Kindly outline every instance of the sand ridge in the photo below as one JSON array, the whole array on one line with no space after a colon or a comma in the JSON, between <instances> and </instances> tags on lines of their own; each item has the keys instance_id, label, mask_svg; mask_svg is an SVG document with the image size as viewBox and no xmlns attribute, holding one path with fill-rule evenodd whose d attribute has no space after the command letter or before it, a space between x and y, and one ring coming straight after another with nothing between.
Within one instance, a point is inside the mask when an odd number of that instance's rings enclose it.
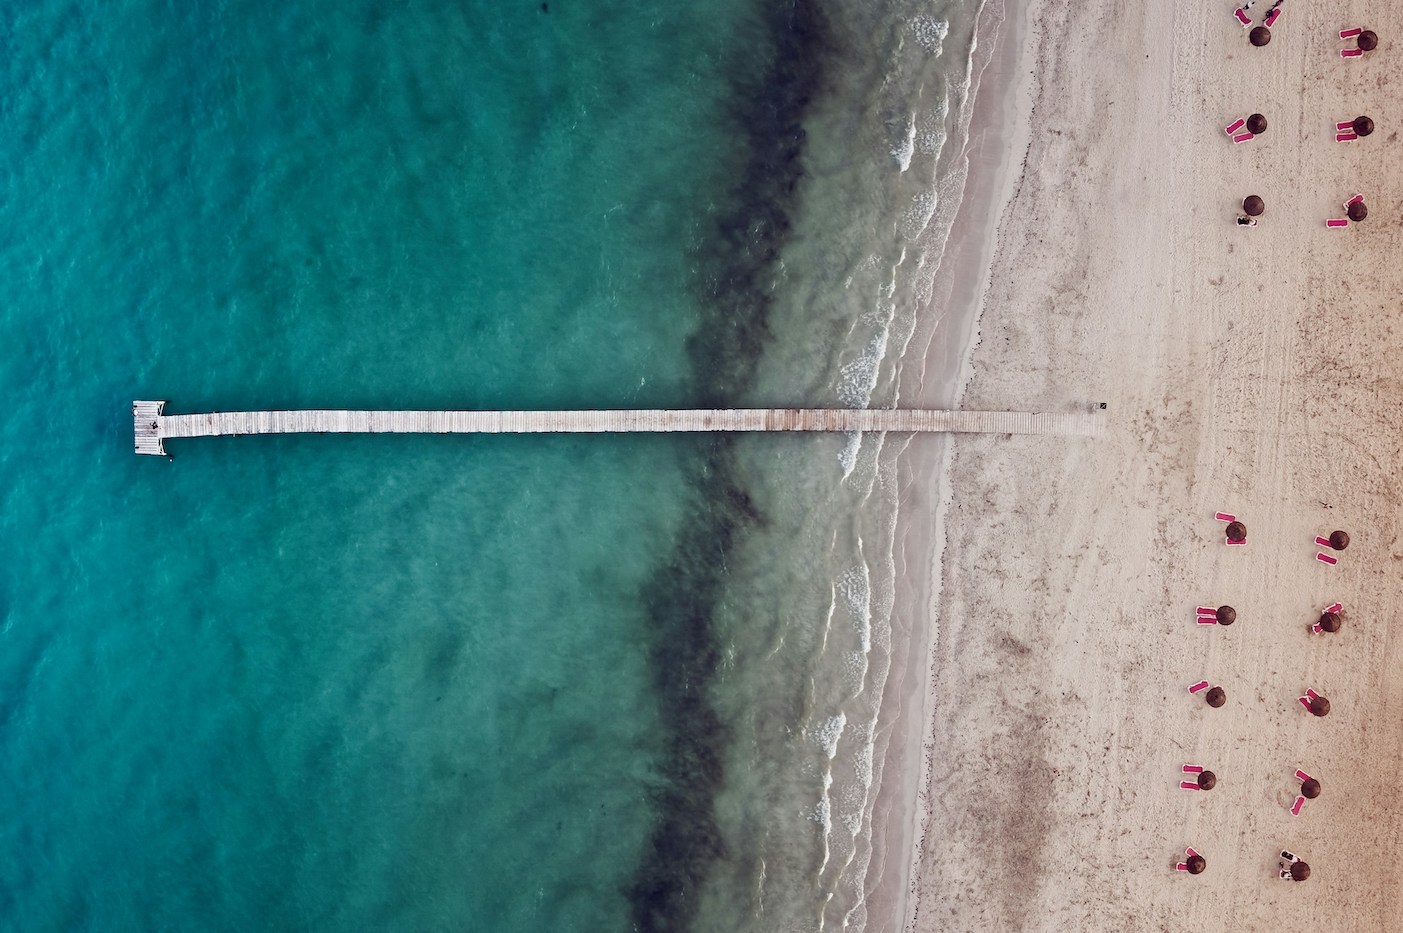
<instances>
[{"instance_id":1,"label":"sand ridge","mask_svg":"<svg viewBox=\"0 0 1403 933\"><path fill-rule=\"evenodd\" d=\"M1192 0L1133 9L1103 0L1033 0L1027 10L1022 69L1029 74L1027 149L1014 163L989 274L964 408L999 408L1036 399L1053 409L1104 399L1111 405L1109 435L1098 441L966 437L955 440L939 598L932 608L934 717L923 740L931 784L923 791L912 927L921 930L1248 928L1387 929L1400 914L1403 832L1395 778L1403 764L1403 666L1393 609L1403 595L1399 464L1403 446L1403 263L1399 259L1403 198L1396 179L1403 12L1354 1L1326 8L1287 0L1269 47L1250 48L1227 3ZM1360 60L1340 60L1337 30L1357 24L1378 30L1382 48ZM1355 538L1335 568L1315 562L1313 536L1344 528ZM1309 860L1315 872L1306 884L1278 882L1276 854L1285 847ZM1256 110L1269 117L1267 133L1234 147L1221 128ZM1353 192L1365 193L1371 217L1343 231L1324 228ZM1380 125L1372 138L1336 144L1333 123L1366 112ZM1179 790L1182 762L1212 767L1220 782L1210 793ZM1249 526L1249 546L1225 548L1215 510L1235 511ZM1296 767L1320 777L1325 792L1292 817ZM1230 628L1194 624L1195 605L1234 604L1240 620ZM1343 631L1330 637L1308 632L1322 608L1337 599L1345 604ZM1232 224L1242 195L1263 196L1268 210L1255 229ZM1185 689L1200 678L1226 687L1228 705L1215 711ZM1335 703L1328 719L1314 719L1294 699L1312 685ZM1188 844L1208 857L1208 871L1195 878L1172 870Z\"/></svg>"}]
</instances>

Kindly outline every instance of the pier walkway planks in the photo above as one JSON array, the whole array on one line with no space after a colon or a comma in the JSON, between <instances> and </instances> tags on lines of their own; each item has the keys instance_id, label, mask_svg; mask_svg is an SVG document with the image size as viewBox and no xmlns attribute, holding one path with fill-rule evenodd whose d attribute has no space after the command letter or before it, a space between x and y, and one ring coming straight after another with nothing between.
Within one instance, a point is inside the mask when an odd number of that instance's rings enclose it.
<instances>
[{"instance_id":1,"label":"pier walkway planks","mask_svg":"<svg viewBox=\"0 0 1403 933\"><path fill-rule=\"evenodd\" d=\"M164 455L164 441L171 438L300 433L492 433L773 432L938 432L1096 436L1103 431L1104 418L1100 412L994 412L891 409L592 410L576 411L477 411L297 410L164 414L165 401L137 401L133 403L136 453Z\"/></svg>"}]
</instances>

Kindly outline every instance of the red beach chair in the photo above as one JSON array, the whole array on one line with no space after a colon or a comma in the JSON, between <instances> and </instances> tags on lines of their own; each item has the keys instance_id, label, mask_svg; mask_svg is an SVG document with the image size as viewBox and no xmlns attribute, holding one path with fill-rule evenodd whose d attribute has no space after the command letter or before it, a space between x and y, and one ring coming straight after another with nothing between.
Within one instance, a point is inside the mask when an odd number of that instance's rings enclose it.
<instances>
[{"instance_id":1,"label":"red beach chair","mask_svg":"<svg viewBox=\"0 0 1403 933\"><path fill-rule=\"evenodd\" d=\"M1269 12L1264 21L1264 25L1270 28L1273 26L1281 14L1282 10L1279 8L1275 8Z\"/></svg>"},{"instance_id":2,"label":"red beach chair","mask_svg":"<svg viewBox=\"0 0 1403 933\"><path fill-rule=\"evenodd\" d=\"M1341 49L1340 53L1343 58L1361 57L1364 53L1362 49L1356 48L1347 48Z\"/></svg>"},{"instance_id":3,"label":"red beach chair","mask_svg":"<svg viewBox=\"0 0 1403 933\"><path fill-rule=\"evenodd\" d=\"M1310 708L1310 697L1299 697L1298 700L1309 712Z\"/></svg>"},{"instance_id":4,"label":"red beach chair","mask_svg":"<svg viewBox=\"0 0 1403 933\"><path fill-rule=\"evenodd\" d=\"M1236 135L1232 136L1232 140L1236 145L1251 140L1255 138L1255 134L1248 132L1244 132Z\"/></svg>"},{"instance_id":5,"label":"red beach chair","mask_svg":"<svg viewBox=\"0 0 1403 933\"><path fill-rule=\"evenodd\" d=\"M1348 226L1349 222L1347 218L1338 218L1334 219L1328 219L1326 222L1327 228L1344 228ZM1335 563L1335 558L1327 558L1327 555L1319 554L1316 556L1320 559L1326 559L1328 563Z\"/></svg>"},{"instance_id":6,"label":"red beach chair","mask_svg":"<svg viewBox=\"0 0 1403 933\"><path fill-rule=\"evenodd\" d=\"M1360 203L1364 200L1364 196L1360 193L1355 195L1350 199L1344 203L1344 207L1347 211L1350 206ZM1316 542L1320 542L1323 540L1322 546L1329 546L1329 542L1328 539L1322 539L1318 537Z\"/></svg>"},{"instance_id":7,"label":"red beach chair","mask_svg":"<svg viewBox=\"0 0 1403 933\"><path fill-rule=\"evenodd\" d=\"M1251 18L1243 8L1239 7L1234 11L1234 15L1244 28L1250 27L1252 22Z\"/></svg>"},{"instance_id":8,"label":"red beach chair","mask_svg":"<svg viewBox=\"0 0 1403 933\"><path fill-rule=\"evenodd\" d=\"M1235 515L1219 511L1215 515L1215 517L1218 521L1230 523L1237 520Z\"/></svg>"},{"instance_id":9,"label":"red beach chair","mask_svg":"<svg viewBox=\"0 0 1403 933\"><path fill-rule=\"evenodd\" d=\"M1338 612L1342 611L1342 603L1337 602L1323 610L1326 612Z\"/></svg>"},{"instance_id":10,"label":"red beach chair","mask_svg":"<svg viewBox=\"0 0 1403 933\"><path fill-rule=\"evenodd\" d=\"M1181 781L1180 785L1181 789L1188 790L1194 790L1196 791L1201 789L1196 782L1186 781Z\"/></svg>"},{"instance_id":11,"label":"red beach chair","mask_svg":"<svg viewBox=\"0 0 1403 933\"><path fill-rule=\"evenodd\" d=\"M1248 542L1245 540L1237 541L1227 540L1225 539L1227 545L1232 546L1245 546Z\"/></svg>"},{"instance_id":12,"label":"red beach chair","mask_svg":"<svg viewBox=\"0 0 1403 933\"><path fill-rule=\"evenodd\" d=\"M1311 780L1311 776L1302 770L1298 768L1295 773L1295 777L1301 781Z\"/></svg>"},{"instance_id":13,"label":"red beach chair","mask_svg":"<svg viewBox=\"0 0 1403 933\"><path fill-rule=\"evenodd\" d=\"M1338 562L1337 558L1319 551L1316 556L1317 560L1332 566L1337 564Z\"/></svg>"},{"instance_id":14,"label":"red beach chair","mask_svg":"<svg viewBox=\"0 0 1403 933\"><path fill-rule=\"evenodd\" d=\"M1246 119L1240 118L1228 126L1224 130L1227 135L1231 136L1244 127L1246 123Z\"/></svg>"},{"instance_id":15,"label":"red beach chair","mask_svg":"<svg viewBox=\"0 0 1403 933\"><path fill-rule=\"evenodd\" d=\"M1339 39L1347 39L1354 38L1361 34L1363 30L1362 27L1354 27L1339 32Z\"/></svg>"},{"instance_id":16,"label":"red beach chair","mask_svg":"<svg viewBox=\"0 0 1403 933\"><path fill-rule=\"evenodd\" d=\"M1347 132L1337 132L1335 139L1336 142L1354 141L1358 138L1357 134L1352 131Z\"/></svg>"},{"instance_id":17,"label":"red beach chair","mask_svg":"<svg viewBox=\"0 0 1403 933\"><path fill-rule=\"evenodd\" d=\"M1328 538L1317 536L1315 540L1316 545L1322 547L1329 547L1331 546Z\"/></svg>"},{"instance_id":18,"label":"red beach chair","mask_svg":"<svg viewBox=\"0 0 1403 933\"><path fill-rule=\"evenodd\" d=\"M1297 796L1291 808L1291 812L1293 816L1298 816L1306 799L1304 796Z\"/></svg>"},{"instance_id":19,"label":"red beach chair","mask_svg":"<svg viewBox=\"0 0 1403 933\"><path fill-rule=\"evenodd\" d=\"M1348 120L1350 121L1337 122L1337 132L1353 132L1353 120Z\"/></svg>"},{"instance_id":20,"label":"red beach chair","mask_svg":"<svg viewBox=\"0 0 1403 933\"><path fill-rule=\"evenodd\" d=\"M1204 770L1202 766L1200 766L1189 764L1184 764L1182 767L1182 773L1200 773Z\"/></svg>"},{"instance_id":21,"label":"red beach chair","mask_svg":"<svg viewBox=\"0 0 1403 933\"><path fill-rule=\"evenodd\" d=\"M1188 687L1188 692L1191 694L1195 694L1205 689L1209 686L1209 682L1206 680L1202 680Z\"/></svg>"}]
</instances>

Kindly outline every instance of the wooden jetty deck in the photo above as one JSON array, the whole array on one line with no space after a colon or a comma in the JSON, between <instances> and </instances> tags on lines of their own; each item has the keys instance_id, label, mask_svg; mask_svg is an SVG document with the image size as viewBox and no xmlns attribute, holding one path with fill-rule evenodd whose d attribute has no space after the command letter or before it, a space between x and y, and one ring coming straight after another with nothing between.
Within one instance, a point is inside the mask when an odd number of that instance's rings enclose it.
<instances>
[{"instance_id":1,"label":"wooden jetty deck","mask_svg":"<svg viewBox=\"0 0 1403 933\"><path fill-rule=\"evenodd\" d=\"M775 432L933 432L1097 436L1103 431L1104 417L1100 411L1060 412L1000 412L886 409L605 410L581 411L472 411L304 410L217 412L198 414L164 414L165 401L134 401L133 408L136 453L163 456L165 439L239 435L310 433L490 433Z\"/></svg>"}]
</instances>

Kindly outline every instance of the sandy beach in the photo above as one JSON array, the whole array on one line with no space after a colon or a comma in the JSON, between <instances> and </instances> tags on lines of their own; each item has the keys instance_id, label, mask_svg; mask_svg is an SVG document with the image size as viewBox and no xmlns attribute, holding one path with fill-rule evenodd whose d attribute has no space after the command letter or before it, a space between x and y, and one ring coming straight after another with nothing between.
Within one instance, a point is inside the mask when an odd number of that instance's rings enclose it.
<instances>
[{"instance_id":1,"label":"sandy beach","mask_svg":"<svg viewBox=\"0 0 1403 933\"><path fill-rule=\"evenodd\" d=\"M1100 440L960 436L941 507L939 456L909 458L904 514L924 506L928 526L907 536L903 555L914 577L918 542L934 553L928 616L905 623L931 635L920 749L900 763L920 784L908 832L891 832L888 851L912 852L904 919L907 930L1389 929L1399 915L1401 820L1394 779L1403 762L1403 658L1391 608L1403 599L1399 456L1403 440L1403 329L1396 323L1403 196L1396 183L1400 10L1357 1L1325 7L1287 0L1266 48L1251 48L1228 3L1198 0L1133 9L1099 0L1010 4L1003 57L982 89L996 121L972 135L971 210L983 192L996 205L983 279L968 297L951 285L948 301L978 299L980 312L962 408L1067 410L1104 400L1110 428ZM1339 29L1374 28L1381 48L1361 58L1341 59ZM1314 538L1340 528L1354 539L1334 567L1317 561ZM1256 111L1269 119L1266 133L1235 146L1222 128ZM1370 217L1343 230L1325 227L1352 194L1364 193ZM1334 123L1363 113L1379 123L1372 137L1336 143ZM1181 764L1204 764L1219 776L1212 792L1180 790ZM1278 854L1284 847L1312 863L1304 885L1278 880ZM1319 778L1325 790L1293 817L1298 767ZM1226 547L1217 511L1233 512L1248 525L1248 545ZM1329 636L1308 629L1326 605L1343 602L1343 629ZM1267 209L1256 228L1233 223L1245 194L1263 196ZM1236 606L1232 627L1195 624L1195 606ZM1311 717L1295 699L1311 686L1334 703L1328 718ZM1227 705L1213 710L1186 687L1204 679L1227 690ZM1189 845L1208 859L1202 876L1174 870ZM905 400L933 391L914 373ZM967 254L978 254L978 235L965 231Z\"/></svg>"}]
</instances>

